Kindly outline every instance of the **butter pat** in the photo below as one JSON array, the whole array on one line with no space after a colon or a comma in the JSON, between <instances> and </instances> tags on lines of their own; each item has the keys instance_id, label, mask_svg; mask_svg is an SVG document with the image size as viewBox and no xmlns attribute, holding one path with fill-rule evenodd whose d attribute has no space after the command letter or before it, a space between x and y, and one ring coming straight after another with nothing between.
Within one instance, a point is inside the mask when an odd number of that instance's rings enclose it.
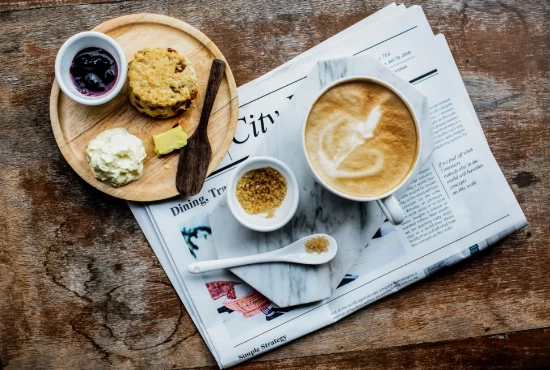
<instances>
[{"instance_id":1,"label":"butter pat","mask_svg":"<svg viewBox=\"0 0 550 370\"><path fill-rule=\"evenodd\" d=\"M171 152L176 149L184 147L187 143L187 135L179 125L172 129L160 134L152 136L155 146L154 150L157 155L162 155L167 154Z\"/></svg>"},{"instance_id":2,"label":"butter pat","mask_svg":"<svg viewBox=\"0 0 550 370\"><path fill-rule=\"evenodd\" d=\"M139 138L131 134L125 128L116 128L114 129L106 130L90 141L86 150L86 157L92 171L96 178L114 187L120 187L138 179L142 176L143 170L143 161L146 156L146 152L142 142Z\"/></svg>"}]
</instances>

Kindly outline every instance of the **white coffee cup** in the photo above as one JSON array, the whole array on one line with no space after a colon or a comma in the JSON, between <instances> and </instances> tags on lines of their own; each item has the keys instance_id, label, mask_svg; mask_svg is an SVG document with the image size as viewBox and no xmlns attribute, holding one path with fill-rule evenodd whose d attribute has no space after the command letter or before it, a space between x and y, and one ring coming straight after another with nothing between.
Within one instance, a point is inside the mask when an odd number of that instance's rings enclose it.
<instances>
[{"instance_id":1,"label":"white coffee cup","mask_svg":"<svg viewBox=\"0 0 550 370\"><path fill-rule=\"evenodd\" d=\"M422 132L420 129L417 115L409 101L396 88L384 81L371 77L366 76L364 77L350 77L337 80L327 86L320 92L312 103L303 122L302 137L302 146L305 157L309 167L317 182L333 193L344 198L360 202L376 201L379 206L386 217L392 224L396 225L401 224L404 220L405 214L394 194L400 189L407 184L410 178L419 165L420 156L422 145ZM330 89L337 85L354 81L362 81L375 83L385 87L395 93L405 104L408 108L413 118L415 124L418 137L418 149L414 164L411 168L408 174L399 184L383 194L375 197L358 197L343 193L335 189L325 182L315 170L308 156L305 141L305 134L307 121L310 114L311 110L321 96Z\"/></svg>"}]
</instances>

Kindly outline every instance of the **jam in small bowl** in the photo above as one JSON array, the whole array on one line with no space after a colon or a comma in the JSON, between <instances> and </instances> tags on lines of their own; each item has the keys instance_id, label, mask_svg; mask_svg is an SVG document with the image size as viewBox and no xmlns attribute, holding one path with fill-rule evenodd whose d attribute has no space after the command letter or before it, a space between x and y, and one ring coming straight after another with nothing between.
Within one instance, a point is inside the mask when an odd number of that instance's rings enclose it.
<instances>
[{"instance_id":1,"label":"jam in small bowl","mask_svg":"<svg viewBox=\"0 0 550 370\"><path fill-rule=\"evenodd\" d=\"M72 80L78 91L85 95L94 96L102 95L109 92L115 85L118 75L118 67L114 58L110 53L103 49L95 47L86 48L78 52L73 61L70 68L70 72Z\"/></svg>"},{"instance_id":2,"label":"jam in small bowl","mask_svg":"<svg viewBox=\"0 0 550 370\"><path fill-rule=\"evenodd\" d=\"M90 31L76 34L65 42L57 54L55 66L56 81L61 89L68 97L77 102L86 105L98 105L106 103L115 97L121 90L126 79L127 66L125 55L118 43L108 36L98 32Z\"/></svg>"}]
</instances>

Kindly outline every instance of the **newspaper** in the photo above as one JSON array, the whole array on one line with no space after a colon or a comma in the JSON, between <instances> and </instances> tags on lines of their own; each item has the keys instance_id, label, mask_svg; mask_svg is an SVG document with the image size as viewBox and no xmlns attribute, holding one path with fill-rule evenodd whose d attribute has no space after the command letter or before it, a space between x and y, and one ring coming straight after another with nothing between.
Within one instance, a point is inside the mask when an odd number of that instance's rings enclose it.
<instances>
[{"instance_id":1,"label":"newspaper","mask_svg":"<svg viewBox=\"0 0 550 370\"><path fill-rule=\"evenodd\" d=\"M431 274L446 266L456 263L480 251L525 225L526 219L491 152L446 41L442 35L434 36L421 8L415 6L407 9L392 4L264 76L239 88L240 107L239 122L234 142L226 158L207 180L201 194L190 198L179 197L149 204L129 202L130 207L169 278L220 367L230 367L334 322L367 305ZM227 270L197 275L189 274L186 269L187 263L217 258L207 214L221 197L231 171L249 156L262 140L269 140L269 129L292 102L292 96L313 65L319 60L363 53L371 54L429 98L436 150L429 162L399 200L406 213L406 221L398 227L384 222L371 240L358 241L366 246L330 298L314 304L287 308L279 308Z\"/></svg>"}]
</instances>

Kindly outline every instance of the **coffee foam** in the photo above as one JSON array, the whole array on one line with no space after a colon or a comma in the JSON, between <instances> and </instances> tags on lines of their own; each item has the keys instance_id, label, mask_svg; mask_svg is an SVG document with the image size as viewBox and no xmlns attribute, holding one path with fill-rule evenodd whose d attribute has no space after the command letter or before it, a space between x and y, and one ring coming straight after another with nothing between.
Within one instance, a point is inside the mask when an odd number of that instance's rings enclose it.
<instances>
[{"instance_id":1,"label":"coffee foam","mask_svg":"<svg viewBox=\"0 0 550 370\"><path fill-rule=\"evenodd\" d=\"M306 126L306 149L310 160L316 172L332 187L341 192L357 197L373 197L386 192L397 186L411 170L416 159L417 147L417 136L415 123L407 107L399 97L390 90L378 84L369 82L348 82L333 87L320 97L311 110Z\"/></svg>"}]
</instances>

